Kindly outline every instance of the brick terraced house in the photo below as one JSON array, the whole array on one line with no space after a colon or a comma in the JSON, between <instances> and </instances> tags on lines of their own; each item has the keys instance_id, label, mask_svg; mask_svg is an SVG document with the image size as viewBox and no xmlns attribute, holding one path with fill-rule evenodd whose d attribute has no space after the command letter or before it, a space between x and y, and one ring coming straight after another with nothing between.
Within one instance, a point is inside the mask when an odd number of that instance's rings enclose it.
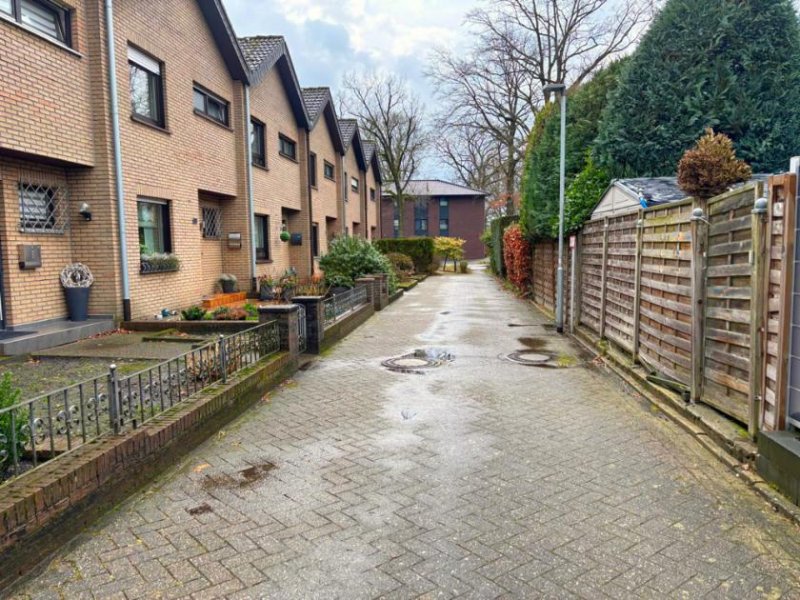
<instances>
[{"instance_id":1,"label":"brick terraced house","mask_svg":"<svg viewBox=\"0 0 800 600\"><path fill-rule=\"evenodd\" d=\"M111 329L119 319L151 317L162 309L184 308L213 293L221 273L236 274L243 289L255 289L256 277L294 267L302 277L314 272L314 258L325 252L332 236L345 233L374 238L380 226L370 198L380 198L379 166L363 145L356 121L339 122L329 90L301 87L285 42L279 35L237 39L220 0L0 0L0 223L0 354L6 353L5 340L56 331L59 337L43 337L40 347ZM88 323L68 324L59 273L68 262L85 262L94 274ZM281 230L293 234L290 242L281 241Z\"/></svg>"},{"instance_id":2,"label":"brick terraced house","mask_svg":"<svg viewBox=\"0 0 800 600\"><path fill-rule=\"evenodd\" d=\"M485 248L479 237L485 229L487 193L440 180L410 180L406 191L406 199L403 209L403 227L400 226L400 215L392 197L387 194L383 196L381 203L381 218L383 237L418 236L440 236L461 238L465 240L465 259L477 259L485 257Z\"/></svg>"}]
</instances>

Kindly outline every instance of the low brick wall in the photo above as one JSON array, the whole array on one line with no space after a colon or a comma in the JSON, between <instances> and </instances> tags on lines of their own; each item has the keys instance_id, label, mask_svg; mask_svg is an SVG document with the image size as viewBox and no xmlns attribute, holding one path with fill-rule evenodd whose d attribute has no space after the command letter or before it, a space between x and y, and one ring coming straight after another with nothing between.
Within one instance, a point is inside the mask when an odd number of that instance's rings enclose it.
<instances>
[{"instance_id":1,"label":"low brick wall","mask_svg":"<svg viewBox=\"0 0 800 600\"><path fill-rule=\"evenodd\" d=\"M157 332L172 329L189 334L207 334L211 333L234 334L249 329L258 325L258 323L253 321L174 321L145 320L147 321L138 321L122 322L121 327L126 330L141 332Z\"/></svg>"},{"instance_id":2,"label":"low brick wall","mask_svg":"<svg viewBox=\"0 0 800 600\"><path fill-rule=\"evenodd\" d=\"M375 309L373 304L368 304L363 306L355 312L324 330L324 338L322 344L322 349L325 350L352 332L376 313Z\"/></svg>"},{"instance_id":3,"label":"low brick wall","mask_svg":"<svg viewBox=\"0 0 800 600\"><path fill-rule=\"evenodd\" d=\"M297 359L286 352L266 359L241 373L226 385L218 384L167 411L133 432L101 438L0 487L0 585L3 590L108 509L163 470L260 399L267 390L293 373L297 367Z\"/></svg>"}]
</instances>

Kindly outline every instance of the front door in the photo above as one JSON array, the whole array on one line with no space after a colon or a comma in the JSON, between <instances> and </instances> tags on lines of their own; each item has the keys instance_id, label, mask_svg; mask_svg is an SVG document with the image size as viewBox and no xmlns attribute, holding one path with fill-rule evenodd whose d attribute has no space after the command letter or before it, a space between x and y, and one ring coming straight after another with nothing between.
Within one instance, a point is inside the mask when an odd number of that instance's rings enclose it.
<instances>
[{"instance_id":1,"label":"front door","mask_svg":"<svg viewBox=\"0 0 800 600\"><path fill-rule=\"evenodd\" d=\"M3 292L3 281L4 277L2 255L2 242L0 239L0 331L5 330L6 326L5 313L4 299Z\"/></svg>"}]
</instances>

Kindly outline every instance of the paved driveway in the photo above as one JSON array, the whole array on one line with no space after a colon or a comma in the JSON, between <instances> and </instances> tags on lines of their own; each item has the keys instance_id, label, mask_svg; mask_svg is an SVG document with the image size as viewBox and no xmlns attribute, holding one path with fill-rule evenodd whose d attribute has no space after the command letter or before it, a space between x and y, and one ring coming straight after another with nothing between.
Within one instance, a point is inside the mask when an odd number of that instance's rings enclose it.
<instances>
[{"instance_id":1,"label":"paved driveway","mask_svg":"<svg viewBox=\"0 0 800 600\"><path fill-rule=\"evenodd\" d=\"M524 303L506 294L487 274L433 277L373 319L306 371L191 454L189 459L113 512L62 552L43 573L19 590L21 597L208 598L472 598L799 597L800 535L789 522L776 515L675 426L648 411L597 368L579 361L577 351L543 326L545 320ZM380 361L421 348L444 348L454 356L453 362L425 374L387 372ZM550 355L564 368L525 367L498 359L498 355L529 347Z\"/></svg>"}]
</instances>

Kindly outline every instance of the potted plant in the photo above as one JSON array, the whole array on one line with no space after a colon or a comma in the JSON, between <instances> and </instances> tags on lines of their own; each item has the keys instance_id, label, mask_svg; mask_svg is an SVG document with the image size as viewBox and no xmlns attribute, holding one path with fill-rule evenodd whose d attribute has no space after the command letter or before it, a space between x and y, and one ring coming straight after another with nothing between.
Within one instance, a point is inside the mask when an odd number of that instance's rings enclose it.
<instances>
[{"instance_id":1,"label":"potted plant","mask_svg":"<svg viewBox=\"0 0 800 600\"><path fill-rule=\"evenodd\" d=\"M289 231L284 229L280 233L280 240L283 242L287 242L291 239L291 235Z\"/></svg>"},{"instance_id":2,"label":"potted plant","mask_svg":"<svg viewBox=\"0 0 800 600\"><path fill-rule=\"evenodd\" d=\"M290 302L295 293L298 284L297 271L293 267L289 267L281 277L279 282L282 293L281 298L286 302Z\"/></svg>"},{"instance_id":3,"label":"potted plant","mask_svg":"<svg viewBox=\"0 0 800 600\"><path fill-rule=\"evenodd\" d=\"M232 274L222 274L218 280L223 293L228 294L233 293L237 291L238 280L236 276Z\"/></svg>"},{"instance_id":4,"label":"potted plant","mask_svg":"<svg viewBox=\"0 0 800 600\"><path fill-rule=\"evenodd\" d=\"M72 321L86 321L88 318L88 310L90 289L94 281L94 278L89 267L81 263L74 263L65 266L60 275L60 279L65 295L69 318Z\"/></svg>"},{"instance_id":5,"label":"potted plant","mask_svg":"<svg viewBox=\"0 0 800 600\"><path fill-rule=\"evenodd\" d=\"M279 285L279 280L270 275L264 275L259 278L259 299L263 301L269 301L274 299L275 295L274 288Z\"/></svg>"}]
</instances>

